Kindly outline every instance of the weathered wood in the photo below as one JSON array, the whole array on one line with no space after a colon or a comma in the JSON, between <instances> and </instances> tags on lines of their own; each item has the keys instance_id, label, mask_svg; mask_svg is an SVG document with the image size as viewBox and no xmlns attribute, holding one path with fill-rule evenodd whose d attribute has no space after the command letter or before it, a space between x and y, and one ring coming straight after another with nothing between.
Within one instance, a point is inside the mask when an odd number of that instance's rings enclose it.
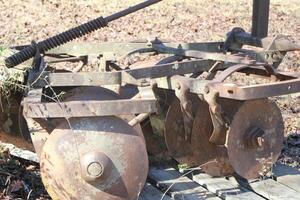
<instances>
[{"instance_id":1,"label":"weathered wood","mask_svg":"<svg viewBox=\"0 0 300 200\"><path fill-rule=\"evenodd\" d=\"M149 178L158 185L157 186L163 190L168 190L168 194L169 192L173 198L177 200L197 200L201 199L214 200L220 200L220 198L216 196L187 177L181 175L179 172L172 168L164 169L150 168L149 173Z\"/></svg>"},{"instance_id":2,"label":"weathered wood","mask_svg":"<svg viewBox=\"0 0 300 200\"><path fill-rule=\"evenodd\" d=\"M151 185L150 183L146 183L139 197L139 200L159 200L163 197L163 193L159 190ZM164 200L171 200L171 198L167 195L165 195L163 199Z\"/></svg>"},{"instance_id":3,"label":"weathered wood","mask_svg":"<svg viewBox=\"0 0 300 200\"><path fill-rule=\"evenodd\" d=\"M39 161L37 154L27 150L22 149L17 147L12 144L4 143L0 142L0 146L1 146L8 149L10 154L13 156L26 160L27 160L38 163Z\"/></svg>"},{"instance_id":4,"label":"weathered wood","mask_svg":"<svg viewBox=\"0 0 300 200\"><path fill-rule=\"evenodd\" d=\"M246 188L253 191L258 194L268 199L275 200L300 200L300 196L298 192L269 178L264 180L248 181L238 181L240 180L234 178L230 178L231 181L236 185L241 185Z\"/></svg>"},{"instance_id":5,"label":"weathered wood","mask_svg":"<svg viewBox=\"0 0 300 200\"><path fill-rule=\"evenodd\" d=\"M193 176L193 180L202 186L208 189L209 191L214 193L223 199L230 200L235 200L239 199L248 200L264 200L266 199L249 190L239 186L233 184L228 180L222 177L223 178L214 178L206 174L202 174L194 175Z\"/></svg>"},{"instance_id":6,"label":"weathered wood","mask_svg":"<svg viewBox=\"0 0 300 200\"><path fill-rule=\"evenodd\" d=\"M281 164L276 164L273 169L273 176L275 177L276 181L297 191L298 192L300 192L300 171L294 168ZM300 196L300 193L299 194Z\"/></svg>"}]
</instances>

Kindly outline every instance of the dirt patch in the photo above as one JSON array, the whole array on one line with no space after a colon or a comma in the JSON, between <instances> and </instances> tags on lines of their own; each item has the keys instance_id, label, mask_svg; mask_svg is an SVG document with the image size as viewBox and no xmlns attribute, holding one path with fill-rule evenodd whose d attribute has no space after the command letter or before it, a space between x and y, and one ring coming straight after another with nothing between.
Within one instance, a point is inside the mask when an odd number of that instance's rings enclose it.
<instances>
[{"instance_id":1,"label":"dirt patch","mask_svg":"<svg viewBox=\"0 0 300 200\"><path fill-rule=\"evenodd\" d=\"M34 200L45 200L50 198L45 190L40 178L39 167L37 163L32 162L11 156L8 149L0 145L0 199L7 200L19 199Z\"/></svg>"}]
</instances>

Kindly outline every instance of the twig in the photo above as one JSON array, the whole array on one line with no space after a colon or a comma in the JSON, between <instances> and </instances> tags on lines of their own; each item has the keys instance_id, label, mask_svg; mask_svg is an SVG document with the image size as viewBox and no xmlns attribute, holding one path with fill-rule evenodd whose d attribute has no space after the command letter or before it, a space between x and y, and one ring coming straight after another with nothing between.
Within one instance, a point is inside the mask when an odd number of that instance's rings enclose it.
<instances>
[{"instance_id":1,"label":"twig","mask_svg":"<svg viewBox=\"0 0 300 200\"><path fill-rule=\"evenodd\" d=\"M29 200L30 196L33 191L32 189L31 189L27 196L26 200Z\"/></svg>"}]
</instances>

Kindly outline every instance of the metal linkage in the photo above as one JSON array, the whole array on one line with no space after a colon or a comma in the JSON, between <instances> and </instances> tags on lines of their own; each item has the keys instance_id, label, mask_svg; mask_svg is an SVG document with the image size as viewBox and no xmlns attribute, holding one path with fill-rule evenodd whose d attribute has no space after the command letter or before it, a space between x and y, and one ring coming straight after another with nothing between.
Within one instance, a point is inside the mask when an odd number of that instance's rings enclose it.
<instances>
[{"instance_id":1,"label":"metal linkage","mask_svg":"<svg viewBox=\"0 0 300 200\"><path fill-rule=\"evenodd\" d=\"M38 48L40 53L43 53L54 48L73 40L81 37L87 34L104 27L110 22L118 19L132 13L149 6L156 3L160 2L162 0L149 0L144 2L109 16L104 19L102 16L81 25L74 28L68 30L59 34L37 43L36 46L31 45L23 49L19 52L7 58L5 61L6 66L9 68L13 67L33 57L36 53Z\"/></svg>"}]
</instances>

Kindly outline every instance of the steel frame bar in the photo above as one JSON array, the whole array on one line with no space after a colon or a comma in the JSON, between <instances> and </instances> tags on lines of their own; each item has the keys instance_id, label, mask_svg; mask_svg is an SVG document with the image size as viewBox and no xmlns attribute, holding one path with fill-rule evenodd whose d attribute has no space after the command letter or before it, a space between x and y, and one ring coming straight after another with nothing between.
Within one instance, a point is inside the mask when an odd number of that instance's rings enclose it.
<instances>
[{"instance_id":1,"label":"steel frame bar","mask_svg":"<svg viewBox=\"0 0 300 200\"><path fill-rule=\"evenodd\" d=\"M179 47L185 50L193 50L209 52L220 52L220 47L224 42L214 42L192 43L171 43L163 41L157 40L152 41L128 42L121 42L119 43L115 42L93 43L70 43L63 45L51 50L47 51L45 55L70 55L75 56L98 55L102 55L106 52L113 52L117 56L123 56L132 52L136 51L140 49L152 49L153 44L163 44L170 47L175 48Z\"/></svg>"},{"instance_id":2,"label":"steel frame bar","mask_svg":"<svg viewBox=\"0 0 300 200\"><path fill-rule=\"evenodd\" d=\"M190 61L187 61L169 64L164 64L134 69L125 70L113 72L97 72L69 73L44 73L42 78L35 82L34 87L42 87L48 85L53 87L64 86L92 86L124 84L139 84L138 80L143 81L142 79L152 79L167 76L171 76L175 75L192 73L197 72L201 72L209 70L213 65L216 61L206 60L194 60ZM223 69L220 66L219 69Z\"/></svg>"},{"instance_id":3,"label":"steel frame bar","mask_svg":"<svg viewBox=\"0 0 300 200\"><path fill-rule=\"evenodd\" d=\"M164 77L156 80L157 86L164 89L176 90L179 82L183 81L187 84L190 89L190 93L195 93L199 95L203 95L208 93L212 91L217 92L219 97L232 99L239 100L247 100L263 98L288 94L300 92L300 78L283 81L269 83L267 84L262 84L247 86L239 86L235 84L229 83L216 82L207 80L200 80L179 76L173 76L175 77L168 78Z\"/></svg>"},{"instance_id":4,"label":"steel frame bar","mask_svg":"<svg viewBox=\"0 0 300 200\"><path fill-rule=\"evenodd\" d=\"M168 47L162 44L158 44L157 46L156 44L152 46L157 52L161 53L172 54L186 57L195 58L199 58L213 60L220 61L228 63L236 63L250 65L262 65L263 63L258 62L255 60L246 59L245 57L234 55L227 55L223 53L214 53L201 51L191 50L185 50L176 48Z\"/></svg>"},{"instance_id":5,"label":"steel frame bar","mask_svg":"<svg viewBox=\"0 0 300 200\"><path fill-rule=\"evenodd\" d=\"M123 99L119 100L99 101L82 101L56 102L47 103L37 102L28 102L24 104L24 108L23 113L27 118L61 118L84 117L106 116L121 115L147 113L152 113L157 111L156 104L156 99Z\"/></svg>"},{"instance_id":6,"label":"steel frame bar","mask_svg":"<svg viewBox=\"0 0 300 200\"><path fill-rule=\"evenodd\" d=\"M264 98L289 94L300 92L300 79L293 79L295 80L290 80L265 84L254 85L250 86L239 86L232 84L225 83L217 84L212 84L212 86L209 86L211 89L218 92L220 97L238 100L248 100L255 99Z\"/></svg>"}]
</instances>

